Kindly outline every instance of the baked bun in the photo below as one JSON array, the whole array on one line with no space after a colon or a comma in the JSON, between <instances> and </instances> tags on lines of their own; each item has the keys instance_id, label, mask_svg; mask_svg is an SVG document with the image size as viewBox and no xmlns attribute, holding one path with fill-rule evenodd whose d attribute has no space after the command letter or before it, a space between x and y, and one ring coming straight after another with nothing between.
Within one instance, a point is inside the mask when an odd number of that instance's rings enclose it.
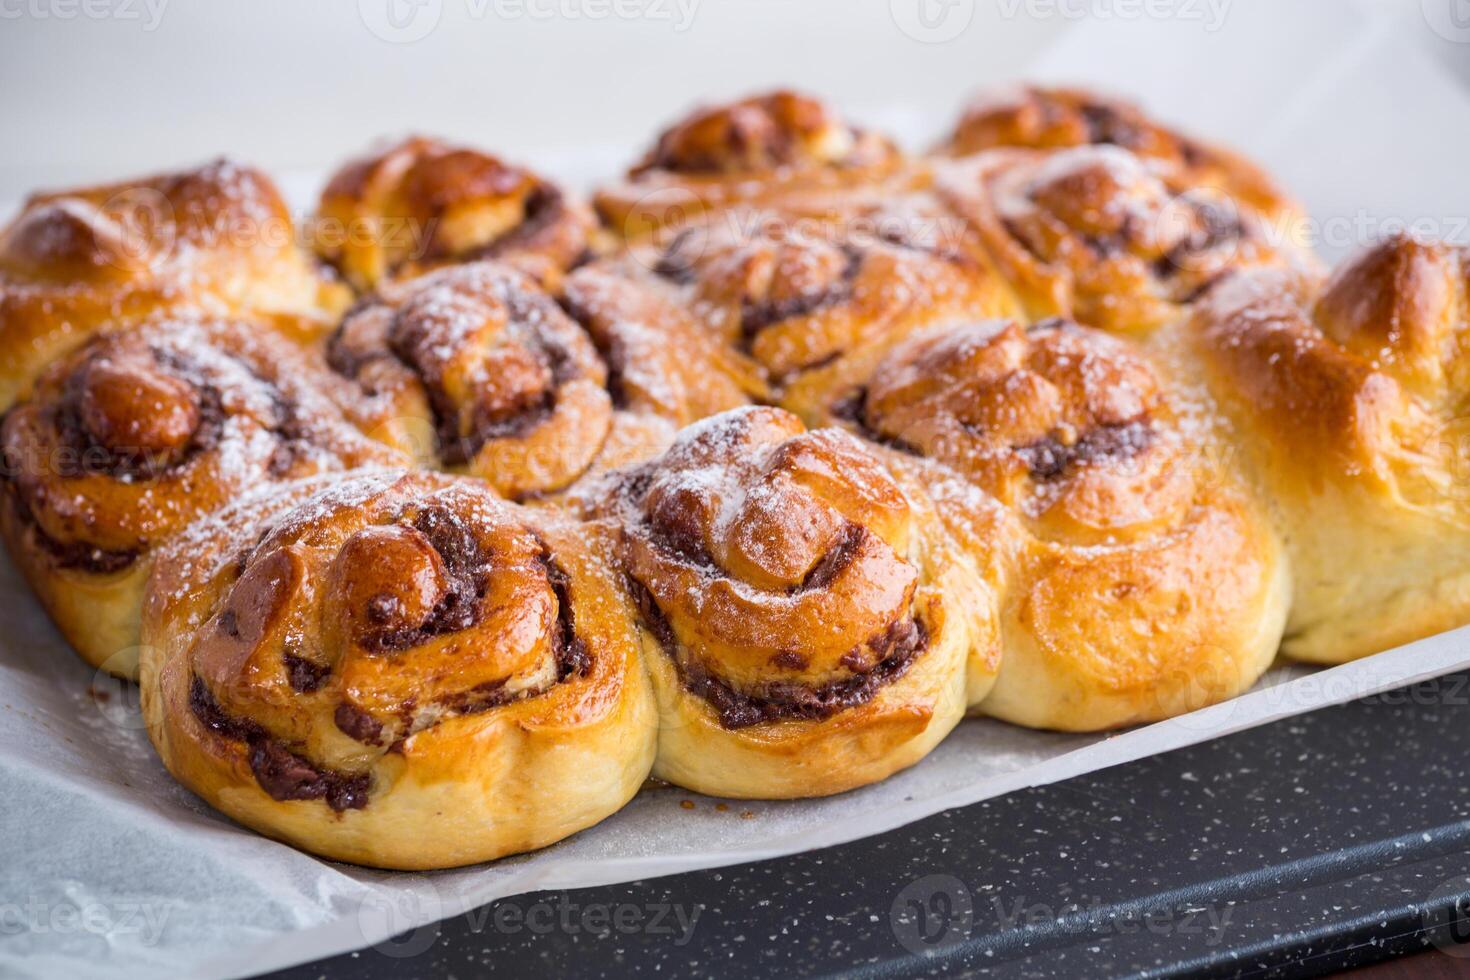
<instances>
[{"instance_id":1,"label":"baked bun","mask_svg":"<svg viewBox=\"0 0 1470 980\"><path fill-rule=\"evenodd\" d=\"M648 458L666 447L677 428L713 411L745 403L742 392L699 357L713 344L680 344L673 329L653 336L638 323L603 322L594 317L596 341L531 278L506 264L479 262L439 270L409 281L385 283L346 317L326 348L329 364L348 381L342 402L364 431L413 456L421 465L479 476L508 498L527 498L561 491L589 472ZM600 306L586 285L575 291L582 306ZM662 365L677 369L655 378L652 373ZM611 373L597 342L615 369ZM686 328L692 342L701 339Z\"/></svg>"},{"instance_id":2,"label":"baked bun","mask_svg":"<svg viewBox=\"0 0 1470 980\"><path fill-rule=\"evenodd\" d=\"M225 159L194 169L121 183L34 195L0 235L0 411L14 402L45 366L102 328L172 310L253 315L303 340L320 335L349 299L343 286L323 278L298 243L288 208L272 181L258 170Z\"/></svg>"},{"instance_id":3,"label":"baked bun","mask_svg":"<svg viewBox=\"0 0 1470 980\"><path fill-rule=\"evenodd\" d=\"M0 425L4 464L0 527L11 554L68 641L89 663L125 677L135 677L139 606L153 551L196 520L249 490L314 473L401 461L401 457L361 436L319 393L321 374L313 374L303 353L283 339L235 321L164 319L97 336L46 369L31 398L13 407Z\"/></svg>"},{"instance_id":4,"label":"baked bun","mask_svg":"<svg viewBox=\"0 0 1470 980\"><path fill-rule=\"evenodd\" d=\"M662 133L640 163L630 170L626 181L599 190L593 204L606 228L625 239L641 238L708 212L739 205L778 208L782 202L830 197L900 177L910 163L888 138L852 126L827 104L808 95L782 90L697 110Z\"/></svg>"},{"instance_id":5,"label":"baked bun","mask_svg":"<svg viewBox=\"0 0 1470 980\"><path fill-rule=\"evenodd\" d=\"M142 705L150 736L169 772L207 802L249 827L324 857L380 867L426 869L468 864L542 847L597 822L623 806L647 778L655 747L656 713L626 603L596 555L589 529L503 502L476 480L391 472L290 489L274 501L252 501L200 524L159 556L145 611Z\"/></svg>"},{"instance_id":6,"label":"baked bun","mask_svg":"<svg viewBox=\"0 0 1470 980\"><path fill-rule=\"evenodd\" d=\"M1316 268L1308 252L1289 239L1305 226L1272 225L1248 204L1194 180L1191 172L1106 144L1055 150L1002 149L936 168L935 191L972 225L1003 277L1014 287L1030 317L1064 316L1113 332L1144 333L1178 318L1182 308L1218 277L1235 268L1270 265Z\"/></svg>"},{"instance_id":7,"label":"baked bun","mask_svg":"<svg viewBox=\"0 0 1470 980\"><path fill-rule=\"evenodd\" d=\"M992 692L974 703L986 714L1027 726L1072 731L1100 730L1167 718L1235 695L1249 688L1271 662L1281 636L1290 591L1288 566L1272 525L1241 483L1232 477L1215 444L1181 415L1152 367L1119 339L1065 321L1045 321L1025 330L1014 323L994 322L922 334L893 349L860 388L833 393L831 416L903 456L943 465L926 477L930 494L953 533L983 569L1007 564L1001 670ZM1010 521L994 513L993 500L1009 511Z\"/></svg>"},{"instance_id":8,"label":"baked bun","mask_svg":"<svg viewBox=\"0 0 1470 980\"><path fill-rule=\"evenodd\" d=\"M1470 622L1470 511L1465 406L1470 403L1470 331L1467 327L1467 255L1463 249L1397 234L1340 265L1322 291L1278 271L1245 272L1225 280L1205 295L1193 319L1185 362L1199 365L1234 428L1243 461L1273 502L1296 569L1296 592L1284 653L1312 662L1337 664Z\"/></svg>"},{"instance_id":9,"label":"baked bun","mask_svg":"<svg viewBox=\"0 0 1470 980\"><path fill-rule=\"evenodd\" d=\"M1018 86L983 93L972 101L940 151L958 157L1001 147L1052 149L1089 145L1114 145L1140 157L1165 163L1191 185L1215 188L1235 200L1274 219L1296 215L1300 210L1260 167L1230 150L1195 139L1159 123L1132 103L1083 89Z\"/></svg>"},{"instance_id":10,"label":"baked bun","mask_svg":"<svg viewBox=\"0 0 1470 980\"><path fill-rule=\"evenodd\" d=\"M412 137L345 164L331 179L322 193L314 228L317 251L361 291L373 290L385 278L410 276L443 264L495 258L514 265L554 289L562 274L586 252L593 219L585 206L569 199L559 187L544 178L479 151L423 137Z\"/></svg>"},{"instance_id":11,"label":"baked bun","mask_svg":"<svg viewBox=\"0 0 1470 980\"><path fill-rule=\"evenodd\" d=\"M697 791L728 797L780 798L828 795L878 780L921 759L957 722L965 711L966 665L974 647L994 664L994 594L940 537L927 536L933 523L922 500L909 498L858 440L837 430L805 432L799 420L778 408L754 407L724 413L685 429L666 455L621 474L599 510L621 534L618 558L638 607L644 657L660 702L661 722L655 776Z\"/></svg>"},{"instance_id":12,"label":"baked bun","mask_svg":"<svg viewBox=\"0 0 1470 980\"><path fill-rule=\"evenodd\" d=\"M755 365L776 397L798 401L803 391L823 388L857 361L865 361L915 331L937 325L1011 314L1016 308L1011 292L962 233L950 238L944 225L902 218L890 224L852 225L844 221L791 221L768 212L731 213L727 219L677 235L664 246L643 245L608 263L691 314L728 349Z\"/></svg>"}]
</instances>

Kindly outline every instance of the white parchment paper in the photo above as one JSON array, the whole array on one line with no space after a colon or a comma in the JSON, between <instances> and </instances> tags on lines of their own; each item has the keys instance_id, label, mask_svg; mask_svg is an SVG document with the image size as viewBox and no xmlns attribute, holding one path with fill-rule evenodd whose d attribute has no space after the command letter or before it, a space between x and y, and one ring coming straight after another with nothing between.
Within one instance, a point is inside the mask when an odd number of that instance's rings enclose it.
<instances>
[{"instance_id":1,"label":"white parchment paper","mask_svg":"<svg viewBox=\"0 0 1470 980\"><path fill-rule=\"evenodd\" d=\"M875 834L954 806L1107 767L1470 666L1470 629L1458 630L1330 671L1277 668L1247 697L1169 722L1106 737L1034 733L987 721L967 721L923 763L881 784L830 800L780 803L717 802L675 789L650 790L605 823L544 851L471 869L431 874L386 873L326 863L235 826L176 785L155 759L138 718L135 689L95 674L68 652L8 562L0 565L0 955L0 974L19 976L241 975L362 947L504 896L530 891L603 884L777 856ZM1078 24L1036 68L1034 78L1092 83L1143 98L1163 115L1242 147L1267 162L1322 223L1321 250L1331 258L1397 220L1438 222L1436 234L1464 238L1457 216L1470 215L1470 101L1443 59L1470 54L1435 21L1432 1L1395 5L1345 2L1251 3L1236 0L1222 21L1104 16ZM879 118L916 142L936 134L956 108L948 94L932 108L891 107ZM559 162L574 179L611 171L598 157ZM1357 223L1338 240L1327 235L1332 221Z\"/></svg>"}]
</instances>

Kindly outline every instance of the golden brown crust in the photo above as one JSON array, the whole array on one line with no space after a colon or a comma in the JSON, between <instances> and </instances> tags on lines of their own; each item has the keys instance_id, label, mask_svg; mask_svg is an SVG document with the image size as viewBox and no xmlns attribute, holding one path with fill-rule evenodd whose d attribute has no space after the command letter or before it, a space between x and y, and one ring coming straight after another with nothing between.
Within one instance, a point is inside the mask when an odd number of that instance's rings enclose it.
<instances>
[{"instance_id":1,"label":"golden brown crust","mask_svg":"<svg viewBox=\"0 0 1470 980\"><path fill-rule=\"evenodd\" d=\"M229 160L219 160L195 169L108 185L34 195L0 235L0 409L11 404L46 365L106 326L130 322L164 311L190 310L211 314L250 315L303 340L319 336L347 299L342 287L321 277L298 243L287 206L272 182L261 172Z\"/></svg>"},{"instance_id":2,"label":"golden brown crust","mask_svg":"<svg viewBox=\"0 0 1470 980\"><path fill-rule=\"evenodd\" d=\"M40 377L33 396L6 413L0 435L5 457L3 527L9 550L70 642L93 665L135 677L138 605L153 550L191 524L247 490L316 473L400 461L397 455L360 436L319 393L321 375L312 372L305 357L284 340L233 321L165 319L98 336L53 365Z\"/></svg>"},{"instance_id":3,"label":"golden brown crust","mask_svg":"<svg viewBox=\"0 0 1470 980\"><path fill-rule=\"evenodd\" d=\"M1000 147L1051 149L1090 145L1118 146L1140 157L1163 161L1194 185L1215 188L1273 218L1299 213L1299 209L1261 168L1232 151L1191 138L1152 119L1135 104L1083 89L1019 86L980 94L966 109L952 134L939 150L950 155L965 156Z\"/></svg>"},{"instance_id":4,"label":"golden brown crust","mask_svg":"<svg viewBox=\"0 0 1470 980\"><path fill-rule=\"evenodd\" d=\"M776 408L748 408L722 414L685 430L665 456L627 472L613 484L599 511L620 530L618 556L640 610L640 623L664 718L655 775L715 795L788 797L833 794L883 777L921 758L963 715L965 664L973 645L993 655L993 595L967 567L923 535L923 501L913 501L856 439L834 430L807 433L795 417Z\"/></svg>"},{"instance_id":5,"label":"golden brown crust","mask_svg":"<svg viewBox=\"0 0 1470 980\"><path fill-rule=\"evenodd\" d=\"M411 280L385 284L347 316L327 346L328 363L350 383L335 390L352 418L368 433L411 455L423 465L477 475L508 497L523 499L557 493L588 474L648 458L665 448L677 428L713 412L745 403L745 394L733 379L707 365L714 346L679 324L649 326L618 304L617 285L593 273L577 273L569 284L569 303L589 328L573 320L533 279L504 264L480 262L439 270Z\"/></svg>"},{"instance_id":6,"label":"golden brown crust","mask_svg":"<svg viewBox=\"0 0 1470 980\"><path fill-rule=\"evenodd\" d=\"M385 278L405 278L448 263L494 259L511 264L555 289L563 273L587 252L591 215L552 182L480 151L424 137L412 137L345 164L324 188L313 228L317 251L360 291L374 290Z\"/></svg>"},{"instance_id":7,"label":"golden brown crust","mask_svg":"<svg viewBox=\"0 0 1470 980\"><path fill-rule=\"evenodd\" d=\"M257 830L326 857L383 867L438 868L472 863L548 845L620 809L646 779L654 752L655 713L627 608L596 556L588 529L500 501L481 484L445 476L390 472L289 489L282 497L222 514L161 555L149 590L144 622L143 709L153 741L170 772L213 805Z\"/></svg>"},{"instance_id":8,"label":"golden brown crust","mask_svg":"<svg viewBox=\"0 0 1470 980\"><path fill-rule=\"evenodd\" d=\"M796 405L807 390L818 389L918 329L1014 312L1012 295L971 241L934 211L908 210L889 213L855 212L834 221L819 219L793 221L770 213L733 211L702 229L691 229L662 246L640 246L609 264L690 313L728 349L755 365L777 397Z\"/></svg>"},{"instance_id":9,"label":"golden brown crust","mask_svg":"<svg viewBox=\"0 0 1470 980\"><path fill-rule=\"evenodd\" d=\"M1400 235L1364 252L1325 282L1292 236L1296 207L1250 163L1085 91L1030 89L975 104L939 157L917 161L808 97L783 91L697 112L671 128L597 207L607 229L545 179L474 150L416 137L344 166L323 192L312 241L363 294L322 350L330 372L259 325L313 338L348 290L322 278L296 245L282 198L261 174L225 162L179 175L35 198L0 239L0 400L54 363L0 427L6 458L0 532L52 615L89 661L140 678L149 733L170 772L211 804L257 830L326 857L399 868L449 867L541 847L622 807L650 773L696 791L756 799L827 795L882 779L925 756L968 710L1034 727L1085 732L1163 719L1245 691L1282 645L1296 658L1333 663L1470 621L1464 409L1470 405L1470 255ZM349 426L345 414L374 437L454 475L402 471L403 457Z\"/></svg>"},{"instance_id":10,"label":"golden brown crust","mask_svg":"<svg viewBox=\"0 0 1470 980\"><path fill-rule=\"evenodd\" d=\"M1290 240L1295 228L1288 223L1272 224L1247 204L1195 181L1194 175L1114 146L1084 146L1057 150L1002 149L936 168L935 191L972 225L1003 276L1015 288L1031 317L1066 316L1114 332L1144 333L1178 318L1182 307L1229 270L1260 265L1316 268L1313 260Z\"/></svg>"},{"instance_id":11,"label":"golden brown crust","mask_svg":"<svg viewBox=\"0 0 1470 980\"><path fill-rule=\"evenodd\" d=\"M1316 662L1342 663L1470 620L1470 570L1462 559L1470 527L1464 499L1465 443L1462 420L1470 386L1470 357L1466 357L1466 258L1463 250L1401 235L1386 239L1339 267L1323 291L1286 274L1264 271L1233 276L1209 292L1194 315L1181 360L1196 364L1237 433L1244 460L1275 507L1297 567L1297 588L1285 653Z\"/></svg>"},{"instance_id":12,"label":"golden brown crust","mask_svg":"<svg viewBox=\"0 0 1470 980\"><path fill-rule=\"evenodd\" d=\"M831 392L828 416L904 453L937 463L951 474L929 473L930 493L960 543L975 549L982 569L1007 564L1003 660L994 691L978 703L979 710L1023 725L1070 730L1098 730L1168 717L1240 693L1253 683L1273 656L1285 614L1287 571L1274 533L1243 490L1210 455L1215 447L1180 421L1153 368L1119 339L1059 320L1023 328L1001 321L921 334L897 346L855 390ZM985 498L1006 507L1015 525L997 518Z\"/></svg>"},{"instance_id":13,"label":"golden brown crust","mask_svg":"<svg viewBox=\"0 0 1470 980\"><path fill-rule=\"evenodd\" d=\"M604 225L619 239L640 239L703 214L738 205L779 208L782 202L835 198L881 185L904 186L922 179L920 174L889 139L850 125L831 107L816 98L790 91L776 91L726 104L698 109L662 133L642 161L630 170L627 181L600 189L593 203Z\"/></svg>"},{"instance_id":14,"label":"golden brown crust","mask_svg":"<svg viewBox=\"0 0 1470 980\"><path fill-rule=\"evenodd\" d=\"M481 477L511 498L560 489L581 475L597 456L611 429L614 411L607 389L607 371L590 339L532 279L507 265L471 262L398 283L388 283L348 314L328 344L328 363L352 384L346 386L345 408L365 431L434 468L452 468Z\"/></svg>"}]
</instances>

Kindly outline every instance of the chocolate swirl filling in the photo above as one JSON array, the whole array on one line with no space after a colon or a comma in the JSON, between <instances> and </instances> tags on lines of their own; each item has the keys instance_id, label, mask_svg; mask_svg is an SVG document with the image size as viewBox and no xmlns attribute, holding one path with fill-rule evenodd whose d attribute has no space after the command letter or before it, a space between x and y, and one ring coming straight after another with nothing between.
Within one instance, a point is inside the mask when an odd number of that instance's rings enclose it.
<instances>
[{"instance_id":1,"label":"chocolate swirl filling","mask_svg":"<svg viewBox=\"0 0 1470 980\"><path fill-rule=\"evenodd\" d=\"M508 345L514 345L513 353L493 387L479 385L469 396L479 400L468 406L449 392L435 365L444 353L433 347L416 320L421 311L412 302L395 309L385 335L385 346L367 350L354 350L346 326L357 316L380 300L362 300L345 316L327 344L327 364L337 373L361 384L368 365L386 360L399 364L418 380L433 419L437 455L445 466L461 466L470 463L486 445L496 440L524 438L553 418L563 387L587 374L587 365L541 325L546 318L565 315L553 300L508 288L503 295Z\"/></svg>"},{"instance_id":2,"label":"chocolate swirl filling","mask_svg":"<svg viewBox=\"0 0 1470 980\"><path fill-rule=\"evenodd\" d=\"M781 680L767 683L754 693L736 690L695 657L678 657L680 644L675 631L649 589L630 575L626 585L638 608L640 621L674 663L685 689L707 701L717 711L722 727L736 729L779 720L821 720L870 701L884 686L900 679L929 643L929 634L924 624L912 616L900 619L843 654L840 662L854 674L813 687ZM868 531L851 522L793 592L823 589L848 566ZM721 574L696 534L692 531L662 526L642 529L649 542L666 554L703 569L709 578ZM774 665L796 670L806 665L806 657L795 651L782 651L771 658ZM636 479L625 492L637 494Z\"/></svg>"},{"instance_id":3,"label":"chocolate swirl filling","mask_svg":"<svg viewBox=\"0 0 1470 980\"><path fill-rule=\"evenodd\" d=\"M899 680L928 646L929 634L922 622L914 618L902 619L844 656L845 663L874 665L867 670L814 687L788 682L769 682L758 693L738 692L697 660L677 657L679 642L673 628L646 587L630 578L627 585L638 607L641 621L673 663L687 691L706 700L718 714L721 726L732 731L765 723L786 720L820 721L868 702L885 686ZM787 656L786 666L800 661L800 655Z\"/></svg>"},{"instance_id":4,"label":"chocolate swirl filling","mask_svg":"<svg viewBox=\"0 0 1470 980\"><path fill-rule=\"evenodd\" d=\"M9 473L10 468L7 463L7 472L3 477L8 498L18 522L30 529L33 541L45 550L57 567L99 575L114 574L130 568L139 558L142 549L110 550L101 548L83 541L61 541L48 534L37 520L26 499Z\"/></svg>"},{"instance_id":5,"label":"chocolate swirl filling","mask_svg":"<svg viewBox=\"0 0 1470 980\"><path fill-rule=\"evenodd\" d=\"M91 368L102 364L113 382L129 376L127 367L115 368L102 356L90 356L66 375L56 402L42 407L43 423L54 439L42 479L75 480L98 475L128 485L160 480L183 468L202 455L219 450L229 416L223 394L205 369L181 352L149 346L147 356L161 371L153 380L180 385L187 393L187 411L161 398L155 405L154 432L141 436L129 418L118 421L106 401L95 403ZM24 484L28 461L7 444L0 476L18 521L30 529L34 539L58 567L106 576L130 568L150 544L140 539L133 548L106 549L84 540L59 540L46 531L38 519ZM271 476L285 476L313 444L313 433L295 400L250 365L236 360L264 390L271 406L266 429L276 440L266 467ZM141 407L136 399L150 397L146 387L122 408L125 416Z\"/></svg>"},{"instance_id":6,"label":"chocolate swirl filling","mask_svg":"<svg viewBox=\"0 0 1470 980\"><path fill-rule=\"evenodd\" d=\"M188 359L175 353L154 348L148 352L155 362L191 390L196 401L197 416L182 445L153 447L120 444L121 440L106 439L88 423L84 406L88 399L89 363L69 373L63 387L62 396L50 410L48 421L58 440L57 473L62 479L102 474L127 482L151 480L183 465L196 456L214 449L220 441L225 416L221 394Z\"/></svg>"},{"instance_id":7,"label":"chocolate swirl filling","mask_svg":"<svg viewBox=\"0 0 1470 980\"><path fill-rule=\"evenodd\" d=\"M1144 421L1133 421L1119 424L1102 424L1070 441L1065 441L1054 435L1016 449L1016 453L1025 463L1032 478L1044 482L1059 478L1077 466L1101 460L1127 460L1142 454L1154 442L1155 430Z\"/></svg>"},{"instance_id":8,"label":"chocolate swirl filling","mask_svg":"<svg viewBox=\"0 0 1470 980\"><path fill-rule=\"evenodd\" d=\"M824 288L777 300L766 299L754 300L747 298L742 299L740 314L740 327L741 349L748 354L761 333L773 326L792 318L811 315L821 310L847 302L852 298L854 284L863 266L864 251L854 245L843 245L840 250L846 261L840 274L833 283Z\"/></svg>"},{"instance_id":9,"label":"chocolate swirl filling","mask_svg":"<svg viewBox=\"0 0 1470 980\"><path fill-rule=\"evenodd\" d=\"M426 619L418 625L407 628L386 626L402 619L396 597L386 593L373 597L366 610L368 623L383 627L358 637L360 645L371 652L385 654L409 649L437 636L469 629L479 621L489 576L485 555L472 531L456 513L446 507L428 507L418 513L410 525L424 535L443 561L446 574L445 592Z\"/></svg>"},{"instance_id":10,"label":"chocolate swirl filling","mask_svg":"<svg viewBox=\"0 0 1470 980\"><path fill-rule=\"evenodd\" d=\"M284 801L322 799L336 811L365 808L369 800L371 774L342 772L317 765L256 723L230 714L218 702L200 676L192 676L189 707L201 724L217 735L247 744L250 769L261 787L271 798ZM472 627L479 620L489 558L462 519L448 508L428 507L416 514L411 526L427 537L444 562L450 583L447 592L424 623L412 630L387 631L358 638L373 654L392 655L435 636ZM552 641L557 684L589 672L592 656L576 629L570 578L546 549L537 558L559 606ZM545 688L508 692L502 679L435 701L435 718L470 715L545 693ZM351 703L341 702L333 709L333 723L341 732L366 745L383 745L387 724ZM283 666L292 690L311 695L326 686L332 668L289 652L283 655ZM405 738L417 730L413 716L418 704L409 704L395 730L402 733L387 750L399 751ZM228 608L217 618L217 629L238 637L238 618Z\"/></svg>"},{"instance_id":11,"label":"chocolate swirl filling","mask_svg":"<svg viewBox=\"0 0 1470 980\"><path fill-rule=\"evenodd\" d=\"M564 195L560 189L543 182L537 182L524 201L522 218L519 223L503 232L491 241L473 249L461 257L464 261L499 258L519 248L532 244L567 216L568 208Z\"/></svg>"},{"instance_id":12,"label":"chocolate swirl filling","mask_svg":"<svg viewBox=\"0 0 1470 980\"><path fill-rule=\"evenodd\" d=\"M365 808L369 801L370 773L347 773L318 767L294 752L284 743L253 722L232 716L223 710L199 676L193 676L190 689L190 708L200 724L216 735L245 744L248 750L248 763L258 784L272 798L279 801L324 800L335 812Z\"/></svg>"}]
</instances>

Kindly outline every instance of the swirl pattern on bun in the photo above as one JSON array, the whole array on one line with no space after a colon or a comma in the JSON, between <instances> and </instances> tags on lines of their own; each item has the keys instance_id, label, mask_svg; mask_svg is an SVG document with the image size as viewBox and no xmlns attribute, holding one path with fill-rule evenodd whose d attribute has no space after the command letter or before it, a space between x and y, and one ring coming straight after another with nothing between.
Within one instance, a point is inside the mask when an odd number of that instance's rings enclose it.
<instances>
[{"instance_id":1,"label":"swirl pattern on bun","mask_svg":"<svg viewBox=\"0 0 1470 980\"><path fill-rule=\"evenodd\" d=\"M851 125L830 106L811 96L783 90L696 110L661 134L643 159L630 170L627 181L604 188L594 196L594 205L604 224L618 237L633 240L664 231L705 213L740 205L776 208L784 201L836 196L890 182L908 183L911 163L889 139Z\"/></svg>"},{"instance_id":2,"label":"swirl pattern on bun","mask_svg":"<svg viewBox=\"0 0 1470 980\"><path fill-rule=\"evenodd\" d=\"M983 93L971 102L941 151L950 155L965 156L1001 147L1056 149L1079 146L1117 146L1141 158L1160 161L1195 185L1213 188L1274 219L1299 210L1260 167L1234 152L1181 133L1157 122L1135 104L1083 89L1024 86Z\"/></svg>"},{"instance_id":3,"label":"swirl pattern on bun","mask_svg":"<svg viewBox=\"0 0 1470 980\"><path fill-rule=\"evenodd\" d=\"M862 226L816 219L794 222L764 213L733 214L707 228L680 234L663 247L642 250L620 260L622 268L690 312L730 350L753 362L779 398L799 398L798 391L823 386L854 362L869 358L911 333L924 328L1012 313L1013 296L983 256L946 226L917 215L901 215L888 224L875 214Z\"/></svg>"},{"instance_id":4,"label":"swirl pattern on bun","mask_svg":"<svg viewBox=\"0 0 1470 980\"><path fill-rule=\"evenodd\" d=\"M588 529L504 502L475 480L388 471L325 484L310 481L219 514L162 555L148 595L144 626L143 709L155 744L170 772L209 802L259 831L336 859L404 869L464 864L540 847L594 823L622 806L646 779L655 745L654 709L625 605L588 544Z\"/></svg>"},{"instance_id":5,"label":"swirl pattern on bun","mask_svg":"<svg viewBox=\"0 0 1470 980\"><path fill-rule=\"evenodd\" d=\"M195 521L249 490L317 473L400 461L399 456L361 436L317 390L321 377L289 342L233 321L165 319L98 336L53 365L41 378L32 397L6 413L0 433L6 463L0 525L13 556L70 642L92 664L126 676L135 676L138 606L153 551Z\"/></svg>"},{"instance_id":6,"label":"swirl pattern on bun","mask_svg":"<svg viewBox=\"0 0 1470 980\"><path fill-rule=\"evenodd\" d=\"M1270 662L1281 637L1290 577L1276 534L1243 485L1231 477L1211 438L1179 414L1151 365L1114 337L1062 321L1047 321L1026 329L1004 321L924 334L892 350L862 387L834 401L832 414L898 454L941 465L962 479L928 478L931 493L954 533L983 566L1009 564L1002 630L1004 650L999 680L977 707L997 717L1036 727L1091 731L1163 718L1235 695L1249 687ZM1005 507L1018 521L1014 532L976 501L975 488ZM997 548L996 534L1018 534L1013 549Z\"/></svg>"},{"instance_id":7,"label":"swirl pattern on bun","mask_svg":"<svg viewBox=\"0 0 1470 980\"><path fill-rule=\"evenodd\" d=\"M440 270L406 282L387 284L348 315L327 345L328 364L350 383L338 390L347 411L365 431L416 458L422 465L479 476L505 496L518 499L550 495L593 473L650 457L666 447L677 428L713 412L747 402L739 381L712 364L714 345L687 325L670 324L654 333L640 319L623 316L605 293L618 285L581 272L569 283L569 303L587 325L574 321L533 279L504 264L479 262Z\"/></svg>"},{"instance_id":8,"label":"swirl pattern on bun","mask_svg":"<svg viewBox=\"0 0 1470 980\"><path fill-rule=\"evenodd\" d=\"M251 167L223 159L193 169L113 184L33 195L0 235L0 410L24 392L45 366L102 329L171 311L253 317L297 339L312 339L326 331L328 319L346 305L347 295L342 286L322 277L300 247L285 201L267 175Z\"/></svg>"},{"instance_id":9,"label":"swirl pattern on bun","mask_svg":"<svg viewBox=\"0 0 1470 980\"><path fill-rule=\"evenodd\" d=\"M1145 333L1179 318L1182 308L1232 269L1266 265L1315 269L1315 262L1290 241L1276 241L1290 226L1272 226L1252 207L1164 165L1114 146L1087 146L1051 151L1002 149L938 168L937 192L971 223L1005 279L1013 285L1031 317L1064 316L1113 332Z\"/></svg>"},{"instance_id":10,"label":"swirl pattern on bun","mask_svg":"<svg viewBox=\"0 0 1470 980\"><path fill-rule=\"evenodd\" d=\"M424 137L412 137L345 164L330 180L322 194L314 226L317 251L362 292L376 288L384 279L408 277L444 264L487 259L506 261L554 289L561 277L588 250L591 218L584 205L574 202L554 183L482 152Z\"/></svg>"},{"instance_id":11,"label":"swirl pattern on bun","mask_svg":"<svg viewBox=\"0 0 1470 980\"><path fill-rule=\"evenodd\" d=\"M775 408L747 408L716 416L685 430L666 455L626 472L602 504L600 515L613 521L622 535L618 554L640 613L644 646L664 713L656 775L690 788L719 795L797 796L840 792L913 763L964 714L965 661L975 646L991 654L990 589L940 541L925 538L925 501L909 496L860 442L837 430L806 432L796 417Z\"/></svg>"}]
</instances>

